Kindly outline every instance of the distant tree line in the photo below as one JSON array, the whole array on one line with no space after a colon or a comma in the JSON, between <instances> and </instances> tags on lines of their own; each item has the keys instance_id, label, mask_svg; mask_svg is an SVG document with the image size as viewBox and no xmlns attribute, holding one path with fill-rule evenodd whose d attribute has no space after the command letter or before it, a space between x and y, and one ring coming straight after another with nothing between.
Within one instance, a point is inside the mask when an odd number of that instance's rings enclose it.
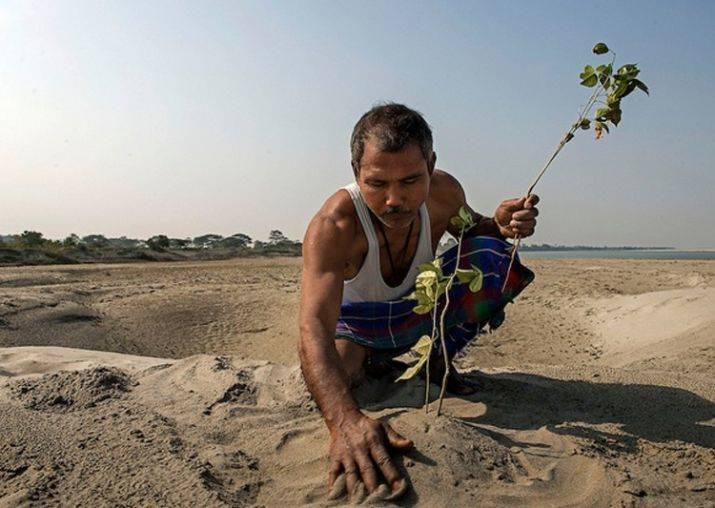
<instances>
[{"instance_id":1,"label":"distant tree line","mask_svg":"<svg viewBox=\"0 0 715 508\"><path fill-rule=\"evenodd\" d=\"M122 249L146 249L160 252L164 251L197 250L220 250L245 251L246 253L299 255L301 250L301 242L289 239L280 230L271 230L267 241L254 240L249 236L243 233L238 233L225 237L221 235L210 233L191 238L172 238L162 234L153 236L145 240L128 238L124 236L117 238L108 238L100 234L92 234L81 237L74 233L61 240L53 240L45 238L41 232L33 231L26 231L18 235L0 235L0 248L20 249L81 250Z\"/></svg>"},{"instance_id":2,"label":"distant tree line","mask_svg":"<svg viewBox=\"0 0 715 508\"><path fill-rule=\"evenodd\" d=\"M530 245L521 245L521 251L563 251L586 250L670 250L675 249L672 247L647 247L625 246L607 247L609 246L586 246L580 245L572 246L541 244L534 244Z\"/></svg>"},{"instance_id":3,"label":"distant tree line","mask_svg":"<svg viewBox=\"0 0 715 508\"><path fill-rule=\"evenodd\" d=\"M226 249L256 253L278 253L299 255L302 244L298 241L290 240L279 230L270 230L267 241L255 240L243 233L237 233L225 237L218 234L210 233L191 238L171 238L166 235L155 235L145 240L128 238L124 236L116 238L108 238L100 234L92 234L81 237L72 233L63 240L53 240L45 238L42 233L34 231L25 231L19 235L0 235L0 248L22 248L68 249L75 248L80 250L110 248L121 249L147 249L161 252L169 250L215 250ZM575 245L573 246L544 244L523 245L521 250L530 251L610 250L668 250L674 247L648 247L620 246L616 247Z\"/></svg>"}]
</instances>

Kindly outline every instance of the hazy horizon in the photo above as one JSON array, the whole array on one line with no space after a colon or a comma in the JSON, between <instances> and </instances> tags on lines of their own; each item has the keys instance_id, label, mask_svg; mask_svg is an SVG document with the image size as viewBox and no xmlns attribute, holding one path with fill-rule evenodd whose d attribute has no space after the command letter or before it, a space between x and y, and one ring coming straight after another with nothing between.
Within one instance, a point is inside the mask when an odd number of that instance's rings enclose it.
<instances>
[{"instance_id":1,"label":"hazy horizon","mask_svg":"<svg viewBox=\"0 0 715 508\"><path fill-rule=\"evenodd\" d=\"M602 245L582 244L558 244L546 242L541 242L535 241L532 237L524 240L521 245L524 247L537 247L545 245L555 248L560 248L577 249L583 247L589 249L642 249L646 250L650 249L693 250L702 250L700 249L692 249L687 247L674 245L647 245L643 246L625 245L616 245L606 244ZM136 240L143 241L163 233L158 233L143 237L139 236L120 235L118 236L107 235L100 231L95 231L90 233L76 235L81 239L86 236L101 235L109 239L120 239L125 238L129 240ZM230 233L218 233L214 231L207 231L196 235L178 236L169 236L170 239L192 240L195 238L206 235L215 234L225 237L242 233L241 231L237 231ZM28 230L29 231L43 233L43 238L54 241L61 241L76 233L72 232L65 235L57 236L53 237L45 235L42 231ZM251 236L251 243L257 240L262 241L268 241L270 231L268 231L262 236ZM5 236L19 236L25 231L7 232L0 231L0 237ZM286 235L289 240L298 241L302 241L302 238L290 237ZM441 241L443 242L450 237L446 232ZM271 230L277 230L284 234L284 231L279 228L271 228ZM706 251L715 250L715 248L701 248Z\"/></svg>"},{"instance_id":2,"label":"hazy horizon","mask_svg":"<svg viewBox=\"0 0 715 508\"><path fill-rule=\"evenodd\" d=\"M241 232L263 240L272 228L300 240L308 222L327 196L351 181L348 142L353 125L362 113L379 101L400 101L422 112L433 129L439 166L460 179L473 208L489 216L501 200L522 195L575 116L589 91L577 83L582 65L601 61L589 51L601 39L616 51L618 64L638 62L652 95L637 94L624 100L622 124L597 143L591 131L576 135L536 189L542 200L537 232L528 242L569 245L664 246L691 249L715 249L712 120L715 115L715 70L712 65L714 4L710 2L508 2L403 2L354 4L342 2L207 2L4 2L0 7L0 147L0 235L36 230L51 238L98 233L111 237L145 238L158 234L182 238L208 233L227 235Z\"/></svg>"}]
</instances>

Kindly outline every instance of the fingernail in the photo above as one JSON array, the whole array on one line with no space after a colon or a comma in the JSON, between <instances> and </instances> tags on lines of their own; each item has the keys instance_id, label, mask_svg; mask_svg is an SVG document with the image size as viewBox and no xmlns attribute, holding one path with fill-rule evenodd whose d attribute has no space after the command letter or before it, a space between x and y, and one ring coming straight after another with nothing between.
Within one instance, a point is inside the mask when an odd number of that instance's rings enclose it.
<instances>
[{"instance_id":1,"label":"fingernail","mask_svg":"<svg viewBox=\"0 0 715 508\"><path fill-rule=\"evenodd\" d=\"M390 491L386 484L380 484L373 493L368 496L366 500L366 504L370 504L376 501L384 501L390 497Z\"/></svg>"},{"instance_id":2,"label":"fingernail","mask_svg":"<svg viewBox=\"0 0 715 508\"><path fill-rule=\"evenodd\" d=\"M407 481L403 478L393 484L393 489L390 495L385 500L393 500L403 496L407 489Z\"/></svg>"},{"instance_id":3,"label":"fingernail","mask_svg":"<svg viewBox=\"0 0 715 508\"><path fill-rule=\"evenodd\" d=\"M344 474L340 474L336 479L331 490L330 491L328 496L328 500L333 500L337 499L341 497L345 494L346 490L346 479Z\"/></svg>"},{"instance_id":4,"label":"fingernail","mask_svg":"<svg viewBox=\"0 0 715 508\"><path fill-rule=\"evenodd\" d=\"M350 501L357 504L362 503L366 496L367 492L364 484L362 481L358 481L356 484L350 497Z\"/></svg>"}]
</instances>

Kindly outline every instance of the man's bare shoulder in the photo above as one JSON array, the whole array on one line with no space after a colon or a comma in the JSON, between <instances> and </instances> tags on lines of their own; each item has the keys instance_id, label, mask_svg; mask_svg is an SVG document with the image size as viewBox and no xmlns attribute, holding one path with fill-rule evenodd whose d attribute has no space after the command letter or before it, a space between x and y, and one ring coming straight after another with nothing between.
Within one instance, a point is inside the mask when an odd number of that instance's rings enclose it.
<instances>
[{"instance_id":1,"label":"man's bare shoulder","mask_svg":"<svg viewBox=\"0 0 715 508\"><path fill-rule=\"evenodd\" d=\"M347 232L354 229L357 217L352 200L348 192L343 189L339 189L327 199L316 214L311 222L312 226L314 222L323 223L327 225L333 225L342 231Z\"/></svg>"},{"instance_id":2,"label":"man's bare shoulder","mask_svg":"<svg viewBox=\"0 0 715 508\"><path fill-rule=\"evenodd\" d=\"M449 205L456 208L464 204L465 198L464 190L459 182L454 176L443 170L435 169L431 179L430 190L430 198L435 204L442 205Z\"/></svg>"},{"instance_id":3,"label":"man's bare shoulder","mask_svg":"<svg viewBox=\"0 0 715 508\"><path fill-rule=\"evenodd\" d=\"M345 189L340 189L330 196L315 215L310 222L304 238L304 246L314 247L326 247L330 245L333 250L348 246L356 234L357 216L349 193Z\"/></svg>"}]
</instances>

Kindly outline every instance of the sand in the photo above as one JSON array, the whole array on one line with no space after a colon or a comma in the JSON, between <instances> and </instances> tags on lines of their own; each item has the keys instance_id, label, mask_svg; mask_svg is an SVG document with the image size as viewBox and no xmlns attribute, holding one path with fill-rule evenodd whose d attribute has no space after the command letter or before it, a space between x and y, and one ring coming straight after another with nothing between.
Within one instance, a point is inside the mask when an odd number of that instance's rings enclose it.
<instances>
[{"instance_id":1,"label":"sand","mask_svg":"<svg viewBox=\"0 0 715 508\"><path fill-rule=\"evenodd\" d=\"M296 352L300 259L254 259L215 262L0 268L0 493L0 506L40 505L145 506L251 506L340 505L347 500L326 501L327 431L301 380ZM715 506L715 261L532 260L537 279L507 311L507 321L497 332L480 337L457 363L482 388L472 397L447 399L443 418L422 411L423 381L393 383L390 376L368 380L355 391L367 414L384 419L416 442L415 450L396 459L411 486L401 506Z\"/></svg>"}]
</instances>

